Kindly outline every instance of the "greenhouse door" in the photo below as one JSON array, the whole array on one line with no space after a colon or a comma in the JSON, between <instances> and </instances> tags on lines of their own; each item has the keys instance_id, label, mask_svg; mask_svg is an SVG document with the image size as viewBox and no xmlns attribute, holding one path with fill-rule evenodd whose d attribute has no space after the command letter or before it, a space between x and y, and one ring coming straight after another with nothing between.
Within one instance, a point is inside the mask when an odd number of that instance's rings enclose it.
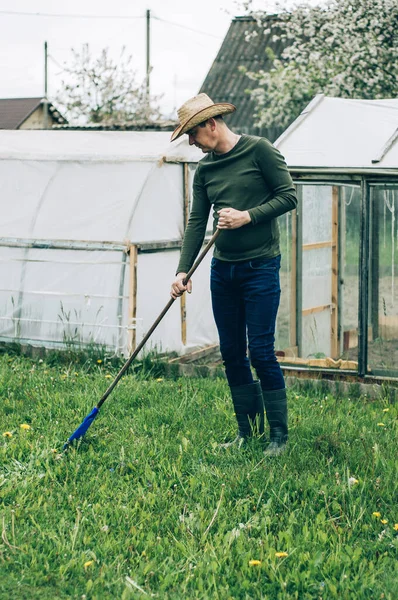
<instances>
[{"instance_id":1,"label":"greenhouse door","mask_svg":"<svg viewBox=\"0 0 398 600\"><path fill-rule=\"evenodd\" d=\"M300 356L320 358L326 357L337 358L338 354L338 317L337 309L338 285L338 188L334 186L320 185L305 185L301 185L301 233L302 237L301 284L301 315Z\"/></svg>"}]
</instances>

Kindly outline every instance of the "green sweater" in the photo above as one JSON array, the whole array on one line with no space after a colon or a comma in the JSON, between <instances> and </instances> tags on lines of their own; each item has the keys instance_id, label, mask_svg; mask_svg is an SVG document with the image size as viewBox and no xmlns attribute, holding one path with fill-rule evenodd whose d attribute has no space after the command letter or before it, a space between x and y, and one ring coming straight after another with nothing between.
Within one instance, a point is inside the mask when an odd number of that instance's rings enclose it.
<instances>
[{"instance_id":1,"label":"green sweater","mask_svg":"<svg viewBox=\"0 0 398 600\"><path fill-rule=\"evenodd\" d=\"M214 257L226 261L242 261L260 257L272 258L280 254L279 241L279 230L277 217L295 208L297 204L296 193L284 159L277 149L267 139L243 134L232 150L221 155L209 153L199 162L194 176L192 208L185 234L177 273L189 271L202 245L211 207L213 208L213 231L216 231L219 209L231 207L242 211L248 209L252 222L238 229L222 230L215 244Z\"/></svg>"}]
</instances>

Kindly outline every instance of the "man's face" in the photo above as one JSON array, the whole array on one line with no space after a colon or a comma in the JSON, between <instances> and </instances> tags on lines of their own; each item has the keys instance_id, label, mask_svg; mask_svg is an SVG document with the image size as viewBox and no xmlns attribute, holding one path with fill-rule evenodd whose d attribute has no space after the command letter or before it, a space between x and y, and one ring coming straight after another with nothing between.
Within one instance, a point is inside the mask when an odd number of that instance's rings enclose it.
<instances>
[{"instance_id":1,"label":"man's face","mask_svg":"<svg viewBox=\"0 0 398 600\"><path fill-rule=\"evenodd\" d=\"M211 124L208 120L203 128L199 125L186 132L186 135L188 135L190 145L194 145L202 150L203 153L208 153L212 151L215 147L216 143L213 132L211 128Z\"/></svg>"}]
</instances>

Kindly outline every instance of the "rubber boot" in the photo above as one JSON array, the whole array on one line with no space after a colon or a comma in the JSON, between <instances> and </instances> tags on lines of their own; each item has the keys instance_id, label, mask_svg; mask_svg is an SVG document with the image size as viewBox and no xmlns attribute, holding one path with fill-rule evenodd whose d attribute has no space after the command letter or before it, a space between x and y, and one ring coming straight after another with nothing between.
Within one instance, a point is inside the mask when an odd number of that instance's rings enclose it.
<instances>
[{"instance_id":1,"label":"rubber boot","mask_svg":"<svg viewBox=\"0 0 398 600\"><path fill-rule=\"evenodd\" d=\"M270 442L264 453L268 457L278 456L284 452L288 439L288 421L286 389L274 390L266 390L262 390L267 419L270 427Z\"/></svg>"},{"instance_id":2,"label":"rubber boot","mask_svg":"<svg viewBox=\"0 0 398 600\"><path fill-rule=\"evenodd\" d=\"M249 384L238 386L230 387L233 404L238 425L238 436L231 442L219 445L225 449L232 446L241 447L250 436L257 435L264 435L264 412L263 397L260 382L258 381Z\"/></svg>"}]
</instances>

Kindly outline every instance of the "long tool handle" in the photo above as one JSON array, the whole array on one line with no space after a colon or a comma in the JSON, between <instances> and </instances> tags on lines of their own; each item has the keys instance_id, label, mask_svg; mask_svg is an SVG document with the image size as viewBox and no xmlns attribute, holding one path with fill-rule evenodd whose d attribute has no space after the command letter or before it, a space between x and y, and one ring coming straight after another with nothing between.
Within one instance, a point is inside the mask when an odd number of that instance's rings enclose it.
<instances>
[{"instance_id":1,"label":"long tool handle","mask_svg":"<svg viewBox=\"0 0 398 600\"><path fill-rule=\"evenodd\" d=\"M99 409L111 393L128 368L139 353L163 318L173 304L175 299L171 298L156 320L146 334L135 350L121 369L100 400L97 405L98 410ZM221 230L217 229L199 256L196 261L187 274L183 282L185 286L189 280L213 245Z\"/></svg>"}]
</instances>

